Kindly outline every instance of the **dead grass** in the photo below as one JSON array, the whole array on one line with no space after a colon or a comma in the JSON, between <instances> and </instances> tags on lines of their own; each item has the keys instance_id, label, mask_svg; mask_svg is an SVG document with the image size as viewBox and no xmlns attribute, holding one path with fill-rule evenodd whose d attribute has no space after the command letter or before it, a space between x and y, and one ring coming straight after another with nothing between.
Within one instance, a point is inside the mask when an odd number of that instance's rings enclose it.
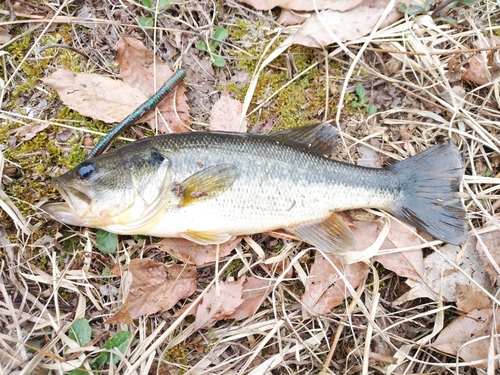
<instances>
[{"instance_id":1,"label":"dead grass","mask_svg":"<svg viewBox=\"0 0 500 375\"><path fill-rule=\"evenodd\" d=\"M1 54L2 106L0 113L0 173L2 184L0 204L0 373L63 374L81 366L91 372L90 361L101 352L105 341L118 331L130 330L136 337L119 362L108 370L114 374L303 374L307 373L344 374L493 374L494 355L498 358L498 343L494 344L486 370L432 349L427 345L458 313L454 304L423 299L397 307L390 303L404 292L403 280L373 263L370 277L343 306L326 315L303 320L300 297L311 262L311 249L288 241L279 256L269 260L266 236L256 236L242 245L230 257L198 270L206 281L189 301L200 300L210 287L232 272L235 277L250 273L275 280L275 288L256 315L240 322L222 321L211 329L194 332L191 317L178 306L170 312L136 320L129 327L103 324L121 305L120 279L109 272L116 263L123 267L134 257L149 257L168 263L176 262L161 253L143 251L152 240L121 238L119 253L104 256L97 251L93 230L62 227L39 216L37 206L57 195L47 188L50 178L69 166L62 160L69 157L85 136L103 134L98 125L87 120L83 128L73 115L62 116L62 103L37 80L60 66L117 77L114 49L119 35L135 36L173 66L187 68L193 123L199 127L205 125L218 88L244 72L240 61L253 68L243 89L244 105L254 122L270 120L267 108L282 106L277 100L285 85L267 91L265 99L254 97L266 73L285 68L279 58L298 59L281 44L290 29L277 29L270 13L256 11L233 1L221 3L198 1L175 2L155 20L156 28L142 28L135 19L153 14L138 1L104 1L90 7L86 22L76 19L83 1L56 3L27 1L18 3L15 20L9 20L9 10L2 6L0 26L6 27L13 38L0 47ZM301 71L290 73L289 85L315 67L319 73L315 78L322 88L313 94L324 109L305 121L333 119L341 132L343 146L336 157L353 162L357 159L356 146L363 144L379 152L385 162L403 159L447 136L454 139L466 160L466 174L462 187L471 227L469 242L475 244L480 233L500 230L498 211L500 181L499 92L497 84L480 87L462 82L463 93L452 90L460 80L449 67L468 63L476 42L499 32L498 3L483 2L471 8L463 7L456 12L460 27L434 23L426 16L410 17L361 40L323 50L304 49L315 62ZM259 29L248 28L245 38L229 38L222 48L228 67L214 70L196 47L197 40L212 35L218 24L233 28L240 19L258 25ZM379 110L371 116L340 104L354 92L354 85L361 82L368 88L367 95ZM91 322L93 340L83 349L67 336L72 323L83 316ZM43 139L19 140L15 134L21 126L50 123ZM294 278L268 275L264 266L287 257ZM15 152L23 144L31 144L39 162L32 162ZM39 52L48 41L73 47L80 52L65 48L52 48ZM44 151L45 142L52 142L62 150L60 155ZM435 241L421 245L438 251L442 243ZM498 291L489 295L495 310L498 305ZM73 143L61 140L61 133L69 130ZM32 181L37 181L39 188L28 188Z\"/></svg>"}]
</instances>

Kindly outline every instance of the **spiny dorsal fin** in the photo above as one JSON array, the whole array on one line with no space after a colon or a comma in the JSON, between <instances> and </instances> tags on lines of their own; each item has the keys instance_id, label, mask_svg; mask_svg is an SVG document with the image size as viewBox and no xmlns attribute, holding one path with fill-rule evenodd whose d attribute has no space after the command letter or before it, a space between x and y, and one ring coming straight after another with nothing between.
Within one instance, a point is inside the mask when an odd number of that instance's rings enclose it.
<instances>
[{"instance_id":1,"label":"spiny dorsal fin","mask_svg":"<svg viewBox=\"0 0 500 375\"><path fill-rule=\"evenodd\" d=\"M192 175L179 184L174 184L172 191L181 198L180 207L201 203L202 202L216 197L223 193L231 187L238 176L237 168L233 165L229 164L222 164L220 165L210 166Z\"/></svg>"}]
</instances>

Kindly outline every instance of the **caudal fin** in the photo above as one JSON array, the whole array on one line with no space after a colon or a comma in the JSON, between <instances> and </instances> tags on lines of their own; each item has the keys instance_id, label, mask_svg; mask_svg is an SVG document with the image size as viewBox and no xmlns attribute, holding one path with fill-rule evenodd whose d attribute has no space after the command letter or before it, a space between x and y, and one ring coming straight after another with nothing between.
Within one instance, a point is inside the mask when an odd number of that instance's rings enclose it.
<instances>
[{"instance_id":1,"label":"caudal fin","mask_svg":"<svg viewBox=\"0 0 500 375\"><path fill-rule=\"evenodd\" d=\"M400 174L402 185L401 197L393 211L394 215L410 223L419 229L430 234L434 237L448 243L458 245L465 241L468 230L466 218L466 211L457 194L458 187L463 175L463 165L461 155L451 140L447 144L442 143L428 149L408 159L398 163L388 168Z\"/></svg>"}]
</instances>

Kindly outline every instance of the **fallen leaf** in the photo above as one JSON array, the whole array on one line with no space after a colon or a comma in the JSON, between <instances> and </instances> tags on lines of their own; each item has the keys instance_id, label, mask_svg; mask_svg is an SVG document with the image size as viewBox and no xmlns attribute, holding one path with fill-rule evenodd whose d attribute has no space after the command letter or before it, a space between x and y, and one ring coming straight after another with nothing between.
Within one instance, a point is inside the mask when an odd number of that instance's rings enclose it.
<instances>
[{"instance_id":1,"label":"fallen leaf","mask_svg":"<svg viewBox=\"0 0 500 375\"><path fill-rule=\"evenodd\" d=\"M483 263L485 269L489 276L492 285L496 283L500 278L500 274L498 271L500 264L500 231L498 230L493 231L482 234L479 235L483 244L484 244L485 248L484 249L479 241L477 242L476 249L478 253L479 257ZM486 251L488 251L490 256L486 255ZM492 261L495 263L494 265Z\"/></svg>"},{"instance_id":2,"label":"fallen leaf","mask_svg":"<svg viewBox=\"0 0 500 375\"><path fill-rule=\"evenodd\" d=\"M373 29L391 0L363 0L358 6L344 12L335 10L332 8L319 11L306 20L294 35L290 36L285 43L298 44L304 45L310 47L323 47L334 43L338 40L344 42L357 39L370 33ZM405 0L394 3L395 8L391 10L380 26L380 28L386 27L401 18L402 14L396 8L398 3L408 4L411 0ZM351 3L349 0L344 3ZM416 5L415 1L411 2Z\"/></svg>"},{"instance_id":3,"label":"fallen leaf","mask_svg":"<svg viewBox=\"0 0 500 375\"><path fill-rule=\"evenodd\" d=\"M305 292L302 297L303 307L303 316L307 317L309 312L316 314L324 314L345 301L350 295L343 281L338 275L333 267L322 256L317 253L305 286ZM424 272L422 250L415 250L376 256L372 259L382 264L386 269L391 270L402 277L419 279ZM388 249L410 247L421 243L413 230L391 218L390 229L380 249ZM376 241L383 225L380 221L354 221L351 226L356 243L354 251L362 251L369 247ZM353 288L356 288L369 272L369 266L362 262L344 265L339 258L333 257L331 259L340 271L341 269Z\"/></svg>"},{"instance_id":4,"label":"fallen leaf","mask_svg":"<svg viewBox=\"0 0 500 375\"><path fill-rule=\"evenodd\" d=\"M138 90L123 82L94 74L80 73L76 73L68 70L58 69L48 77L41 79L45 84L57 91L59 96L65 105L83 115L109 123L114 123L122 120L136 109L141 104L147 99L145 95Z\"/></svg>"},{"instance_id":5,"label":"fallen leaf","mask_svg":"<svg viewBox=\"0 0 500 375\"><path fill-rule=\"evenodd\" d=\"M242 118L242 114L243 104L239 101L232 98L231 97L226 89L224 89L219 100L213 105L210 116L209 127L211 131L247 132L247 121L245 117Z\"/></svg>"},{"instance_id":6,"label":"fallen leaf","mask_svg":"<svg viewBox=\"0 0 500 375\"><path fill-rule=\"evenodd\" d=\"M134 38L125 37L121 37L118 43L117 61L120 65L120 74L124 82L128 83L132 87L137 88L148 98L152 96L173 74L172 70L143 45L142 42ZM158 104L157 108L165 120L159 119L156 125L155 113L146 114L142 121L146 121L154 130L158 129L160 133L183 132L190 130L189 109L186 98L184 85L181 83L177 86L175 95L170 95Z\"/></svg>"},{"instance_id":7,"label":"fallen leaf","mask_svg":"<svg viewBox=\"0 0 500 375\"><path fill-rule=\"evenodd\" d=\"M466 70L462 75L461 78L468 81L475 83L479 85L484 85L491 82L491 77L488 71L488 68L484 57L480 54L476 54L470 58L469 62L469 66Z\"/></svg>"},{"instance_id":8,"label":"fallen leaf","mask_svg":"<svg viewBox=\"0 0 500 375\"><path fill-rule=\"evenodd\" d=\"M421 249L416 250L379 255L374 257L374 261L381 263L385 268L394 272L399 276L416 280L421 278L424 272L424 265L423 254ZM415 229L403 224L392 218L391 219L391 227L386 239L380 249L401 248L421 245L421 241L415 233Z\"/></svg>"},{"instance_id":9,"label":"fallen leaf","mask_svg":"<svg viewBox=\"0 0 500 375\"><path fill-rule=\"evenodd\" d=\"M219 281L218 288L214 285L204 296L200 303L196 308L194 327L195 330L202 328L208 328L212 326L218 321L230 317L243 302L242 296L243 284L246 278L242 276L239 280L227 282Z\"/></svg>"},{"instance_id":10,"label":"fallen leaf","mask_svg":"<svg viewBox=\"0 0 500 375\"><path fill-rule=\"evenodd\" d=\"M291 9L301 11L313 11L316 9L333 9L343 11L353 8L360 4L363 0L318 0L314 1L292 0L239 0L259 10L270 10L276 7L280 7L284 9Z\"/></svg>"},{"instance_id":11,"label":"fallen leaf","mask_svg":"<svg viewBox=\"0 0 500 375\"><path fill-rule=\"evenodd\" d=\"M305 291L301 298L303 304L302 311L302 315L305 319L312 315L321 315L325 314L335 307L345 302L346 298L351 295L344 282L340 277L333 266L317 251L315 255L315 260L311 268L309 277L307 278L305 286ZM330 256L331 260L335 265L343 274L353 288L356 288L367 275L370 268L366 263L361 262L345 265L342 263L341 259L335 256Z\"/></svg>"},{"instance_id":12,"label":"fallen leaf","mask_svg":"<svg viewBox=\"0 0 500 375\"><path fill-rule=\"evenodd\" d=\"M373 149L363 145L362 145L357 148L358 154L359 152L359 157L357 161L357 165L374 168L381 168L382 164L382 163L379 156L377 152L373 150Z\"/></svg>"},{"instance_id":13,"label":"fallen leaf","mask_svg":"<svg viewBox=\"0 0 500 375\"><path fill-rule=\"evenodd\" d=\"M254 315L272 290L273 286L271 282L272 281L260 279L253 277L248 277L243 284L242 295L243 302L237 307L235 311L228 316L227 319L233 319L240 320Z\"/></svg>"},{"instance_id":14,"label":"fallen leaf","mask_svg":"<svg viewBox=\"0 0 500 375\"><path fill-rule=\"evenodd\" d=\"M153 245L163 251L165 251L173 257L189 264L193 264L199 266L208 263L214 263L217 259L217 246L219 246L219 259L222 259L231 253L241 241L241 236L231 241L217 245L201 245L182 238L165 238L158 243Z\"/></svg>"},{"instance_id":15,"label":"fallen leaf","mask_svg":"<svg viewBox=\"0 0 500 375\"><path fill-rule=\"evenodd\" d=\"M194 266L176 265L167 266L161 263L157 263L150 259L134 259L129 263L128 270L124 274L122 280L124 299L125 301L116 314L106 321L107 324L129 324L136 318L153 314L159 311L164 311L170 309L181 299L186 298L193 294L196 290L196 270Z\"/></svg>"},{"instance_id":16,"label":"fallen leaf","mask_svg":"<svg viewBox=\"0 0 500 375\"><path fill-rule=\"evenodd\" d=\"M11 36L7 30L3 27L0 27L0 44L4 44L8 42L11 38Z\"/></svg>"},{"instance_id":17,"label":"fallen leaf","mask_svg":"<svg viewBox=\"0 0 500 375\"><path fill-rule=\"evenodd\" d=\"M456 289L455 293L457 298L457 307L462 311L467 313L477 309L484 309L491 308L491 302L488 297L474 286L468 285L456 284Z\"/></svg>"},{"instance_id":18,"label":"fallen leaf","mask_svg":"<svg viewBox=\"0 0 500 375\"><path fill-rule=\"evenodd\" d=\"M308 18L313 14L309 12L304 13L302 12L298 12L285 9L283 9L280 14L279 18L277 19L277 23L284 26L293 25L298 25L303 23Z\"/></svg>"},{"instance_id":19,"label":"fallen leaf","mask_svg":"<svg viewBox=\"0 0 500 375\"><path fill-rule=\"evenodd\" d=\"M41 122L43 123L32 125L33 124L23 126L17 129L15 135L20 138L19 141L28 141L32 139L40 132L44 130L51 125L47 122Z\"/></svg>"},{"instance_id":20,"label":"fallen leaf","mask_svg":"<svg viewBox=\"0 0 500 375\"><path fill-rule=\"evenodd\" d=\"M437 252L432 253L424 259L424 271L422 277L415 280L409 279L406 282L412 289L393 302L395 305L418 298L424 297L436 301L441 299L447 302L454 302L457 300L456 291L457 284L464 285L473 285L472 279L487 290L491 291L490 282L476 251L474 251L475 245L470 237L467 243L467 248L464 252L460 246L446 245L440 248L441 255ZM463 271L459 272L458 267Z\"/></svg>"},{"instance_id":21,"label":"fallen leaf","mask_svg":"<svg viewBox=\"0 0 500 375\"><path fill-rule=\"evenodd\" d=\"M465 316L461 316L455 319L442 330L431 347L454 356L458 356L467 362L472 361L484 360L484 362L473 367L486 368L492 331L496 327L500 317L500 310L487 309L473 310ZM496 370L500 363L498 359L493 363Z\"/></svg>"}]
</instances>

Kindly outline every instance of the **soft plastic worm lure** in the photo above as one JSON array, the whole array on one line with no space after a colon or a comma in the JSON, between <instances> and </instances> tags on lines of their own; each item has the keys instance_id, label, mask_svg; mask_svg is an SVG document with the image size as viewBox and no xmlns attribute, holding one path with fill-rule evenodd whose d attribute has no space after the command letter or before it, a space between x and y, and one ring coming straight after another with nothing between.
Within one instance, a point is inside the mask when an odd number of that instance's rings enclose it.
<instances>
[{"instance_id":1,"label":"soft plastic worm lure","mask_svg":"<svg viewBox=\"0 0 500 375\"><path fill-rule=\"evenodd\" d=\"M99 156L122 131L133 124L153 108L162 100L171 93L176 86L182 81L185 76L185 72L181 69L178 69L174 74L154 95L138 107L138 108L122 121L99 142L91 152L88 158Z\"/></svg>"}]
</instances>

